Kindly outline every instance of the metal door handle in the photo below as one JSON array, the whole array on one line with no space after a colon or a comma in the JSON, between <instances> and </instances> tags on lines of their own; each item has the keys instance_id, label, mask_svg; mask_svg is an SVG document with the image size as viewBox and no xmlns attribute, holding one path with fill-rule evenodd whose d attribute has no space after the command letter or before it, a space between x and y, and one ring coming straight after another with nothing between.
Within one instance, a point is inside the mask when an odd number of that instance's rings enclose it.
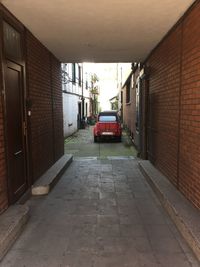
<instances>
[{"instance_id":1,"label":"metal door handle","mask_svg":"<svg viewBox=\"0 0 200 267\"><path fill-rule=\"evenodd\" d=\"M22 150L19 151L13 154L16 156L22 153Z\"/></svg>"}]
</instances>

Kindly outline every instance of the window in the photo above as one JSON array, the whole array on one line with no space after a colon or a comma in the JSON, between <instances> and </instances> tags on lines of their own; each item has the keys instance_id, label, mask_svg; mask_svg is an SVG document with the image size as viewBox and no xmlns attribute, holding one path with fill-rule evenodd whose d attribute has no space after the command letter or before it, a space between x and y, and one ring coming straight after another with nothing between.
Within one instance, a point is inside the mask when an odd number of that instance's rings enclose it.
<instances>
[{"instance_id":1,"label":"window","mask_svg":"<svg viewBox=\"0 0 200 267\"><path fill-rule=\"evenodd\" d=\"M78 66L78 70L79 80L79 85L80 87L82 83L81 78L81 70L82 70L81 66Z\"/></svg>"},{"instance_id":2,"label":"window","mask_svg":"<svg viewBox=\"0 0 200 267\"><path fill-rule=\"evenodd\" d=\"M72 83L75 83L76 81L76 65L74 62L72 65Z\"/></svg>"},{"instance_id":3,"label":"window","mask_svg":"<svg viewBox=\"0 0 200 267\"><path fill-rule=\"evenodd\" d=\"M22 57L21 42L21 37L19 32L15 30L12 26L5 22L3 22L3 26L4 44L5 54L7 58L13 59L19 61L21 61Z\"/></svg>"},{"instance_id":4,"label":"window","mask_svg":"<svg viewBox=\"0 0 200 267\"><path fill-rule=\"evenodd\" d=\"M99 116L99 121L102 122L116 122L117 120L116 116L112 115L110 116Z\"/></svg>"}]
</instances>

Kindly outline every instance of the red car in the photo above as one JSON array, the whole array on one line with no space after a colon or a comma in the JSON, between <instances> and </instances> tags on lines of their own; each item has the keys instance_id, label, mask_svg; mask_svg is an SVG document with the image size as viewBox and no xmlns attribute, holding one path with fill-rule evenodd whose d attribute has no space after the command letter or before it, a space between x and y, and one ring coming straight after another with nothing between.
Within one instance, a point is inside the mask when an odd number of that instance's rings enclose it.
<instances>
[{"instance_id":1,"label":"red car","mask_svg":"<svg viewBox=\"0 0 200 267\"><path fill-rule=\"evenodd\" d=\"M116 113L118 112L110 111L106 111L104 112L100 112L97 119L97 123L96 123L93 131L94 137L94 142L97 142L100 138L105 137L114 138L118 141L121 142L122 130L118 114Z\"/></svg>"}]
</instances>

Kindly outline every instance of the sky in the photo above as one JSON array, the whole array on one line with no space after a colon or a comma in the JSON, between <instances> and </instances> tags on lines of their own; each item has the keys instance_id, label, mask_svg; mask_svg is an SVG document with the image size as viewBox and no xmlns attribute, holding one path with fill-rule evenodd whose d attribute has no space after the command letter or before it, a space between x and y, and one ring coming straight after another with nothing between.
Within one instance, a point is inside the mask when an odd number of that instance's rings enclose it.
<instances>
[{"instance_id":1,"label":"sky","mask_svg":"<svg viewBox=\"0 0 200 267\"><path fill-rule=\"evenodd\" d=\"M109 99L110 99L118 94L118 81L121 80L121 76L123 76L122 79L122 84L126 79L131 71L131 63L84 63L84 69L87 69L87 72L96 73L99 79L100 94L99 97L100 106L102 111L109 110L110 110L110 104Z\"/></svg>"}]
</instances>

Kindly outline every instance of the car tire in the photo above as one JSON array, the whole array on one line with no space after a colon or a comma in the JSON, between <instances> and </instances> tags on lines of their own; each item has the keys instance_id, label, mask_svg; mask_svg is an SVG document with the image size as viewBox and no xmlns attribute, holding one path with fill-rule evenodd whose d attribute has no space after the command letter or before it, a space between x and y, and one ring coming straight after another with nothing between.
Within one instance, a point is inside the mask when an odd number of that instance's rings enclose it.
<instances>
[{"instance_id":1,"label":"car tire","mask_svg":"<svg viewBox=\"0 0 200 267\"><path fill-rule=\"evenodd\" d=\"M95 144L98 140L97 141L97 136L94 136L94 142Z\"/></svg>"}]
</instances>

